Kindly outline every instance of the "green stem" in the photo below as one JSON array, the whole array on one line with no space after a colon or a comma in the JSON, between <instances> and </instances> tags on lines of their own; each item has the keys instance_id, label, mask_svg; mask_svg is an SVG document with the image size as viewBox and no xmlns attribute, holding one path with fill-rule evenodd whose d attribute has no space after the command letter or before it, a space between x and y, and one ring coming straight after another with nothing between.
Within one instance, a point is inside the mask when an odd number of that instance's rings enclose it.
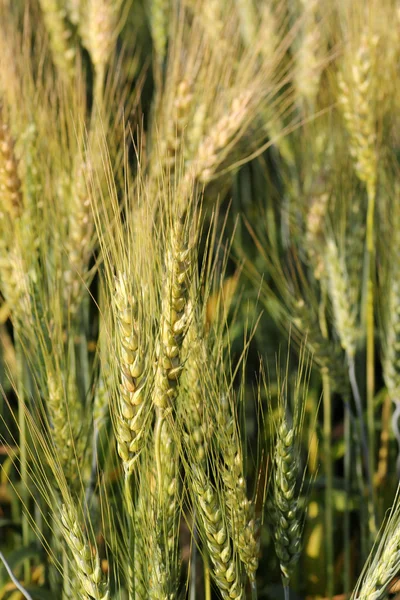
<instances>
[{"instance_id":1,"label":"green stem","mask_svg":"<svg viewBox=\"0 0 400 600\"><path fill-rule=\"evenodd\" d=\"M27 514L29 503L28 472L26 428L24 393L24 362L22 349L17 332L15 345L17 361L18 375L18 417L19 439L20 467L21 483L22 487L21 492L21 497L23 506L21 519L22 533L22 538L23 546L28 547L30 540L30 531L29 522ZM28 558L23 561L24 582L26 585L30 583L30 562Z\"/></svg>"},{"instance_id":2,"label":"green stem","mask_svg":"<svg viewBox=\"0 0 400 600\"><path fill-rule=\"evenodd\" d=\"M334 591L334 564L333 541L333 506L332 502L333 496L333 463L331 439L332 438L331 411L331 395L329 373L326 369L322 370L323 394L323 402L324 414L323 421L324 443L325 467L326 484L325 489L325 521L326 557L327 589L328 598L332 599Z\"/></svg>"},{"instance_id":3,"label":"green stem","mask_svg":"<svg viewBox=\"0 0 400 600\"><path fill-rule=\"evenodd\" d=\"M348 598L351 590L350 573L350 565L351 555L350 546L351 542L350 535L350 515L348 507L350 498L351 486L351 424L349 404L348 402L345 403L344 426L344 437L345 445L344 468L345 486L346 506L344 516L344 590L345 598Z\"/></svg>"},{"instance_id":4,"label":"green stem","mask_svg":"<svg viewBox=\"0 0 400 600\"><path fill-rule=\"evenodd\" d=\"M63 600L68 600L71 596L71 589L69 573L69 569L70 563L68 555L66 548L64 544L62 544L62 553L63 577L62 579L63 583L62 596Z\"/></svg>"},{"instance_id":5,"label":"green stem","mask_svg":"<svg viewBox=\"0 0 400 600\"><path fill-rule=\"evenodd\" d=\"M131 473L126 473L125 477L124 488L125 502L128 514L129 523L128 528L128 543L129 547L128 568L128 594L129 600L135 600L135 575L134 571L135 557L134 512L134 506L131 483Z\"/></svg>"},{"instance_id":6,"label":"green stem","mask_svg":"<svg viewBox=\"0 0 400 600\"><path fill-rule=\"evenodd\" d=\"M210 571L209 564L207 556L205 556L204 559L204 573L205 595L205 600L211 600L211 584Z\"/></svg>"},{"instance_id":7,"label":"green stem","mask_svg":"<svg viewBox=\"0 0 400 600\"><path fill-rule=\"evenodd\" d=\"M0 559L2 562L10 578L17 589L19 590L26 600L33 600L31 596L23 587L16 578L13 573L2 552L0 552Z\"/></svg>"},{"instance_id":8,"label":"green stem","mask_svg":"<svg viewBox=\"0 0 400 600\"><path fill-rule=\"evenodd\" d=\"M375 182L370 182L367 187L368 197L368 206L366 235L367 257L367 285L366 308L366 375L367 397L367 423L369 455L369 471L372 477L375 471L374 409L375 379L375 358L374 335L374 307L375 255L374 232L374 221L376 190Z\"/></svg>"},{"instance_id":9,"label":"green stem","mask_svg":"<svg viewBox=\"0 0 400 600\"><path fill-rule=\"evenodd\" d=\"M252 579L250 583L251 585L251 599L253 600L257 600L258 598L258 594L257 589L256 578Z\"/></svg>"},{"instance_id":10,"label":"green stem","mask_svg":"<svg viewBox=\"0 0 400 600\"><path fill-rule=\"evenodd\" d=\"M189 600L196 600L196 574L197 552L198 534L197 530L196 521L196 512L194 512L193 519L194 522L193 543L190 561L190 579Z\"/></svg>"},{"instance_id":11,"label":"green stem","mask_svg":"<svg viewBox=\"0 0 400 600\"><path fill-rule=\"evenodd\" d=\"M290 600L290 591L289 586L286 582L283 587L284 587L284 600Z\"/></svg>"},{"instance_id":12,"label":"green stem","mask_svg":"<svg viewBox=\"0 0 400 600\"><path fill-rule=\"evenodd\" d=\"M370 459L371 451L369 445L369 440L365 432L362 404L360 393L356 377L354 356L348 354L349 378L355 403L359 422L361 452L364 456L366 465L366 472L368 499L369 529L371 539L375 539L377 531L376 528L376 522L373 488L373 476L371 470L371 463Z\"/></svg>"}]
</instances>

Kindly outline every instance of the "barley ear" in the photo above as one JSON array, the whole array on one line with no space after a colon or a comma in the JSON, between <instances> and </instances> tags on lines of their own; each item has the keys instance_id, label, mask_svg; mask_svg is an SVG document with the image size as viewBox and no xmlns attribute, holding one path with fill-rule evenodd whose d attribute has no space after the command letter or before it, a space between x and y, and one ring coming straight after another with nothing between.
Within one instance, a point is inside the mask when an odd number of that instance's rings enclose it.
<instances>
[{"instance_id":1,"label":"barley ear","mask_svg":"<svg viewBox=\"0 0 400 600\"><path fill-rule=\"evenodd\" d=\"M76 563L78 577L82 590L82 599L89 600L109 600L110 597L107 583L102 573L97 549L91 548L81 527L78 516L71 501L68 507L64 504L61 509L61 520L63 527L64 538L71 552Z\"/></svg>"},{"instance_id":2,"label":"barley ear","mask_svg":"<svg viewBox=\"0 0 400 600\"><path fill-rule=\"evenodd\" d=\"M204 537L209 557L213 566L213 577L224 600L234 599L235 600L244 600L244 586L240 560L235 553L224 516L224 511L218 494L204 472L200 469L193 467L193 488L199 511L200 522L204 533Z\"/></svg>"},{"instance_id":3,"label":"barley ear","mask_svg":"<svg viewBox=\"0 0 400 600\"><path fill-rule=\"evenodd\" d=\"M3 109L0 102L0 191L1 207L8 213L11 218L20 217L23 207L21 185L21 181L18 172L18 161L15 154L14 147L14 141L12 137L8 126L3 115Z\"/></svg>"},{"instance_id":4,"label":"barley ear","mask_svg":"<svg viewBox=\"0 0 400 600\"><path fill-rule=\"evenodd\" d=\"M137 301L133 296L130 290L130 283L127 273L119 272L115 281L115 291L113 299L113 310L116 323L116 339L118 346L118 357L120 376L120 384L116 422L116 434L118 445L118 452L123 462L126 474L130 474L144 445L151 419L151 406L147 395L145 371L145 357L142 338L142 334L139 330L138 311Z\"/></svg>"},{"instance_id":5,"label":"barley ear","mask_svg":"<svg viewBox=\"0 0 400 600\"><path fill-rule=\"evenodd\" d=\"M67 11L58 0L40 0L39 3L42 10L45 23L50 39L50 43L54 62L60 73L60 75L68 80L72 80L75 74L77 46L75 30L68 18Z\"/></svg>"}]
</instances>

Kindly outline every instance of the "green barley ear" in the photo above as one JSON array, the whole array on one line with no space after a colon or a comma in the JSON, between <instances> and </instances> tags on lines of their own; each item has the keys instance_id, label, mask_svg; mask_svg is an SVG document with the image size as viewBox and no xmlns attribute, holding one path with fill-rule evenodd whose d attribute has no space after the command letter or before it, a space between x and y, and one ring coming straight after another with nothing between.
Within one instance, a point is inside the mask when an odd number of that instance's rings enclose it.
<instances>
[{"instance_id":1,"label":"green barley ear","mask_svg":"<svg viewBox=\"0 0 400 600\"><path fill-rule=\"evenodd\" d=\"M89 158L84 159L79 154L74 161L71 192L67 218L68 222L68 233L65 246L68 262L63 274L65 284L63 292L66 307L71 317L76 317L87 285L90 283L89 264L94 245L94 222L91 210L90 191L89 183L93 175L93 167Z\"/></svg>"},{"instance_id":2,"label":"green barley ear","mask_svg":"<svg viewBox=\"0 0 400 600\"><path fill-rule=\"evenodd\" d=\"M169 19L171 14L172 8L170 0L150 0L150 25L152 38L157 62L161 65L165 59L167 48Z\"/></svg>"},{"instance_id":3,"label":"green barley ear","mask_svg":"<svg viewBox=\"0 0 400 600\"><path fill-rule=\"evenodd\" d=\"M210 481L208 477L202 469L192 466L192 484L195 497L195 505L198 509L200 524L208 554L213 567L212 575L223 599L244 600L244 584L241 563L234 549L234 545L230 536L226 520L226 509L223 498Z\"/></svg>"},{"instance_id":4,"label":"green barley ear","mask_svg":"<svg viewBox=\"0 0 400 600\"><path fill-rule=\"evenodd\" d=\"M226 423L226 437L224 445L224 464L222 475L229 519L228 520L232 538L237 552L249 578L251 586L255 588L256 574L258 567L260 546L259 525L256 515L254 500L248 497L241 442L238 438L239 434L237 430L237 417L230 417Z\"/></svg>"},{"instance_id":5,"label":"green barley ear","mask_svg":"<svg viewBox=\"0 0 400 600\"><path fill-rule=\"evenodd\" d=\"M77 575L81 588L81 596L82 600L109 600L110 594L108 587L101 570L100 561L97 549L89 544L81 525L78 512L72 501L67 505L64 504L61 509L61 519L63 535L66 543L70 550L76 563Z\"/></svg>"},{"instance_id":6,"label":"green barley ear","mask_svg":"<svg viewBox=\"0 0 400 600\"><path fill-rule=\"evenodd\" d=\"M200 318L194 309L193 319L190 324L185 342L185 366L183 377L180 407L181 417L183 421L183 436L196 464L205 466L209 449L210 434L211 428L207 416L207 402L201 380L207 367L207 351L204 337L205 333L199 322Z\"/></svg>"},{"instance_id":7,"label":"green barley ear","mask_svg":"<svg viewBox=\"0 0 400 600\"><path fill-rule=\"evenodd\" d=\"M271 497L271 508L274 527L274 537L275 547L279 562L286 598L289 598L289 584L295 567L300 557L302 541L302 533L305 516L305 509L299 498L299 486L301 490L305 475L300 463L300 441L304 415L304 382L307 388L307 367L303 375L304 366L302 357L295 386L293 415L289 414L287 381L283 382L279 390L279 406L281 413L276 426L276 447L274 461L274 476Z\"/></svg>"},{"instance_id":8,"label":"green barley ear","mask_svg":"<svg viewBox=\"0 0 400 600\"><path fill-rule=\"evenodd\" d=\"M335 326L343 349L349 357L353 358L356 350L356 342L358 334L358 325L357 321L358 313L358 305L353 303L349 294L350 285L344 257L339 255L339 250L334 239L329 239L327 245L327 263L329 278L329 288L333 309Z\"/></svg>"},{"instance_id":9,"label":"green barley ear","mask_svg":"<svg viewBox=\"0 0 400 600\"><path fill-rule=\"evenodd\" d=\"M398 488L392 509L378 545L372 551L357 585L351 596L351 600L382 600L388 597L387 591L390 584L394 578L398 573L400 566L400 488Z\"/></svg>"}]
</instances>

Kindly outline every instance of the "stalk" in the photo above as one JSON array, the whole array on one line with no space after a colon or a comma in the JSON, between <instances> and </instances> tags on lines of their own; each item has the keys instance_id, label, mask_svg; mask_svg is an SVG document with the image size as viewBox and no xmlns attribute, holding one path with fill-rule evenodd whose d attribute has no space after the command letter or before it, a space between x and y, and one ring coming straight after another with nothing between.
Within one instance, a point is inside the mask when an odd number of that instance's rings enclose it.
<instances>
[{"instance_id":1,"label":"stalk","mask_svg":"<svg viewBox=\"0 0 400 600\"><path fill-rule=\"evenodd\" d=\"M345 403L344 426L344 435L345 447L344 466L345 488L345 493L347 502L344 517L344 592L346 600L349 596L350 592L350 562L351 558L350 545L350 518L349 511L347 508L350 494L351 460L351 425L350 410L348 402Z\"/></svg>"},{"instance_id":2,"label":"stalk","mask_svg":"<svg viewBox=\"0 0 400 600\"><path fill-rule=\"evenodd\" d=\"M333 539L333 507L332 503L333 493L333 472L331 443L332 435L332 420L331 397L330 374L328 368L322 368L321 372L323 387L323 423L326 485L325 488L325 516L326 538L327 576L327 591L329 600L333 597L334 589L334 562ZM326 289L324 288L323 299L319 308L319 318L322 334L326 340L328 337L328 330L325 311L326 303Z\"/></svg>"},{"instance_id":3,"label":"stalk","mask_svg":"<svg viewBox=\"0 0 400 600\"><path fill-rule=\"evenodd\" d=\"M374 409L375 377L375 359L374 336L374 282L375 256L374 233L374 215L375 209L376 187L374 181L370 181L367 186L368 200L367 225L366 234L367 256L367 278L366 319L366 376L367 398L367 422L369 457L369 470L371 477L375 471ZM372 494L374 494L374 490L372 486ZM372 502L375 500L372 495Z\"/></svg>"},{"instance_id":4,"label":"stalk","mask_svg":"<svg viewBox=\"0 0 400 600\"><path fill-rule=\"evenodd\" d=\"M33 600L31 596L22 586L16 578L13 573L2 552L0 552L0 559L2 562L10 578L15 586L21 593L26 600Z\"/></svg>"},{"instance_id":5,"label":"stalk","mask_svg":"<svg viewBox=\"0 0 400 600\"><path fill-rule=\"evenodd\" d=\"M197 550L198 536L197 532L196 521L196 510L193 516L194 525L193 534L193 543L190 562L190 583L189 596L189 600L196 600L196 572Z\"/></svg>"},{"instance_id":6,"label":"stalk","mask_svg":"<svg viewBox=\"0 0 400 600\"><path fill-rule=\"evenodd\" d=\"M251 583L251 596L252 600L257 600L258 596L257 591L257 585L255 580L252 580Z\"/></svg>"},{"instance_id":7,"label":"stalk","mask_svg":"<svg viewBox=\"0 0 400 600\"><path fill-rule=\"evenodd\" d=\"M30 540L30 528L27 514L29 502L28 471L28 467L26 446L27 442L26 437L26 424L25 413L24 390L24 372L23 355L21 345L17 334L15 345L15 350L17 359L18 371L18 423L20 439L19 440L20 463L21 485L22 483L21 496L23 507L21 518L22 536L23 547L28 547ZM23 563L24 583L30 584L30 563L29 559L25 559Z\"/></svg>"},{"instance_id":8,"label":"stalk","mask_svg":"<svg viewBox=\"0 0 400 600\"><path fill-rule=\"evenodd\" d=\"M204 574L205 596L205 600L211 600L211 585L210 570L209 565L208 558L205 554L203 559L204 563Z\"/></svg>"},{"instance_id":9,"label":"stalk","mask_svg":"<svg viewBox=\"0 0 400 600\"><path fill-rule=\"evenodd\" d=\"M324 418L323 419L324 445L326 482L325 491L325 523L327 567L327 592L329 600L333 598L334 588L334 567L333 544L333 507L332 503L333 493L333 479L332 456L331 444L332 430L331 421L332 417L331 408L331 396L329 372L325 369L322 370Z\"/></svg>"},{"instance_id":10,"label":"stalk","mask_svg":"<svg viewBox=\"0 0 400 600\"><path fill-rule=\"evenodd\" d=\"M348 354L349 378L356 406L357 413L360 425L361 447L366 460L366 472L368 491L368 517L370 537L374 538L377 532L374 502L372 472L370 470L371 462L370 460L371 450L369 446L369 441L365 430L362 411L362 402L356 377L354 356Z\"/></svg>"}]
</instances>

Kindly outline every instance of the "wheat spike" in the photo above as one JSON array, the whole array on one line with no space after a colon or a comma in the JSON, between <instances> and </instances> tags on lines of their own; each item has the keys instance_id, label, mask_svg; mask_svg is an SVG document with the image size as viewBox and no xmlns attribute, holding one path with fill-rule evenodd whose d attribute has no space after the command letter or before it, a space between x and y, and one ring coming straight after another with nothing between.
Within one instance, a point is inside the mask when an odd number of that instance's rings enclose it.
<instances>
[{"instance_id":1,"label":"wheat spike","mask_svg":"<svg viewBox=\"0 0 400 600\"><path fill-rule=\"evenodd\" d=\"M85 441L80 435L82 427L82 414L79 410L79 406L75 398L68 394L64 389L58 370L49 366L47 376L47 389L46 404L49 416L52 437L62 469L68 482L72 484L76 483L78 474L76 457L80 455L83 450ZM74 395L77 393L73 390Z\"/></svg>"},{"instance_id":2,"label":"wheat spike","mask_svg":"<svg viewBox=\"0 0 400 600\"><path fill-rule=\"evenodd\" d=\"M244 599L244 588L240 562L235 554L233 544L224 518L219 496L208 480L204 472L200 469L193 467L193 487L199 509L199 515L208 551L213 567L213 576L224 600L233 599L240 600Z\"/></svg>"},{"instance_id":3,"label":"wheat spike","mask_svg":"<svg viewBox=\"0 0 400 600\"><path fill-rule=\"evenodd\" d=\"M229 518L228 522L230 526L231 535L237 551L251 582L255 582L255 578L259 559L259 525L255 517L255 507L253 501L248 499L246 481L244 474L242 451L237 436L234 420L231 416L225 426L224 459L225 463L222 472L222 476L224 483L224 489Z\"/></svg>"},{"instance_id":4,"label":"wheat spike","mask_svg":"<svg viewBox=\"0 0 400 600\"><path fill-rule=\"evenodd\" d=\"M49 35L54 63L59 69L61 76L65 77L71 81L75 73L77 47L74 29L68 18L67 12L62 3L57 0L40 0L40 6L42 10L46 27Z\"/></svg>"},{"instance_id":5,"label":"wheat spike","mask_svg":"<svg viewBox=\"0 0 400 600\"><path fill-rule=\"evenodd\" d=\"M80 28L83 41L89 53L94 66L97 80L96 85L97 101L100 102L105 71L107 65L114 49L118 34L119 16L121 0L88 0L84 13L85 21L85 26Z\"/></svg>"},{"instance_id":6,"label":"wheat spike","mask_svg":"<svg viewBox=\"0 0 400 600\"><path fill-rule=\"evenodd\" d=\"M63 532L65 540L76 562L78 578L82 589L82 600L109 600L110 596L107 583L104 580L100 565L100 560L96 549L92 550L81 528L77 514L71 501L68 507L64 504L61 510L61 519L63 527Z\"/></svg>"},{"instance_id":7,"label":"wheat spike","mask_svg":"<svg viewBox=\"0 0 400 600\"><path fill-rule=\"evenodd\" d=\"M150 5L150 21L153 43L155 50L157 59L159 63L163 62L166 54L168 35L168 22L171 9L170 0L151 0Z\"/></svg>"},{"instance_id":8,"label":"wheat spike","mask_svg":"<svg viewBox=\"0 0 400 600\"><path fill-rule=\"evenodd\" d=\"M165 268L165 281L162 301L161 330L160 346L158 351L153 400L155 406L159 409L164 409L172 405L177 395L177 386L183 367L181 355L183 341L188 328L190 313L190 305L188 301L188 289L193 260L192 249L188 244L185 221L185 217L176 220L173 230Z\"/></svg>"},{"instance_id":9,"label":"wheat spike","mask_svg":"<svg viewBox=\"0 0 400 600\"><path fill-rule=\"evenodd\" d=\"M329 239L327 249L327 257L330 291L334 312L335 325L339 335L342 347L349 357L353 357L355 353L357 333L357 322L358 306L351 303L349 296L349 284L347 272L343 259L341 260L339 256L337 246L333 239Z\"/></svg>"},{"instance_id":10,"label":"wheat spike","mask_svg":"<svg viewBox=\"0 0 400 600\"><path fill-rule=\"evenodd\" d=\"M141 342L138 320L137 302L130 292L129 280L126 273L119 273L116 278L113 305L116 322L116 333L118 348L120 379L119 405L117 414L116 431L118 446L118 452L123 461L126 474L132 472L138 456L143 446L151 417L151 407L148 401L145 384L145 357Z\"/></svg>"},{"instance_id":11,"label":"wheat spike","mask_svg":"<svg viewBox=\"0 0 400 600\"><path fill-rule=\"evenodd\" d=\"M94 223L91 211L91 205L88 184L92 170L90 163L79 160L75 168L71 198L71 204L68 217L68 237L66 243L66 249L68 265L63 274L65 285L63 291L66 306L69 312L73 317L77 313L85 290L85 286L88 282L88 272L89 262L93 247Z\"/></svg>"},{"instance_id":12,"label":"wheat spike","mask_svg":"<svg viewBox=\"0 0 400 600\"><path fill-rule=\"evenodd\" d=\"M372 64L373 56L370 45L376 46L378 39L365 33L362 38L351 69L351 77L346 81L343 73L339 73L338 80L340 92L338 99L343 111L346 126L350 135L351 146L350 150L355 163L355 170L360 180L366 183L369 188L375 190L376 185L377 171L376 130L373 105L374 95L372 72Z\"/></svg>"},{"instance_id":13,"label":"wheat spike","mask_svg":"<svg viewBox=\"0 0 400 600\"><path fill-rule=\"evenodd\" d=\"M10 217L15 218L21 215L23 208L23 202L21 186L21 181L18 172L18 161L15 154L14 145L14 141L12 137L8 126L4 118L1 103L0 104L0 200L2 208L8 213Z\"/></svg>"},{"instance_id":14,"label":"wheat spike","mask_svg":"<svg viewBox=\"0 0 400 600\"><path fill-rule=\"evenodd\" d=\"M275 455L275 470L273 494L273 515L275 526L275 546L280 565L284 586L287 587L295 566L300 556L301 544L301 524L300 511L296 494L296 488L299 471L299 464L295 444L295 437L296 433L294 427L289 427L285 416L283 416L277 434L277 443Z\"/></svg>"}]
</instances>

